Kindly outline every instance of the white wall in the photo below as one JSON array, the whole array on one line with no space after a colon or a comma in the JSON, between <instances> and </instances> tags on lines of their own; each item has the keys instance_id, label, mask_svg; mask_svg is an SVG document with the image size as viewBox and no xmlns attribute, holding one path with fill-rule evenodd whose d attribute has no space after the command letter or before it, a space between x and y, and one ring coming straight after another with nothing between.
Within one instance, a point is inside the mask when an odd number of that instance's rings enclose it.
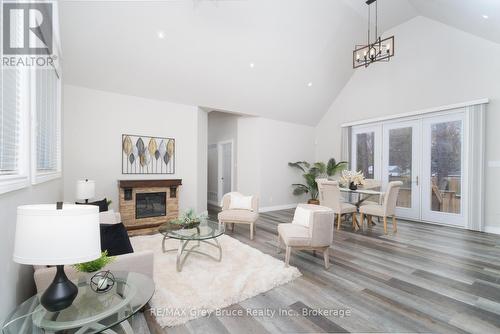
<instances>
[{"instance_id":1,"label":"white wall","mask_svg":"<svg viewBox=\"0 0 500 334\"><path fill-rule=\"evenodd\" d=\"M12 312L15 307L35 293L32 266L16 264L12 260L16 222L16 209L18 205L53 203L62 200L62 184L61 179L58 179L16 191L7 193L0 195L0 222L2 233L0 233L0 263L2 267L2 276L0 280L0 323L3 323L5 318Z\"/></svg>"},{"instance_id":2,"label":"white wall","mask_svg":"<svg viewBox=\"0 0 500 334\"><path fill-rule=\"evenodd\" d=\"M307 196L293 196L291 183L303 183L303 178L298 171L288 166L288 162L300 161L304 160L314 162L314 127L262 118L248 117L239 117L238 122L238 164L237 168L239 192L259 195L261 208L269 209L289 206L307 200Z\"/></svg>"},{"instance_id":3,"label":"white wall","mask_svg":"<svg viewBox=\"0 0 500 334\"><path fill-rule=\"evenodd\" d=\"M199 211L206 211L206 177L199 170L200 166L206 166L206 151L202 151L206 144L206 114L197 107L135 97L69 85L64 85L64 128L66 135L63 145L64 191L65 200L74 201L75 181L85 177L96 181L96 198L107 197L113 201L112 208L118 212L118 179L166 179L181 178L183 183L179 193L180 209L194 208ZM124 175L121 170L121 137L123 133L176 138L176 156L175 175Z\"/></svg>"},{"instance_id":4,"label":"white wall","mask_svg":"<svg viewBox=\"0 0 500 334\"><path fill-rule=\"evenodd\" d=\"M500 139L498 129L500 122L500 45L477 37L423 17L417 17L383 34L389 36L394 33L396 40L396 54L389 63L373 64L366 68L357 69L354 74L318 125L316 133L317 141L316 157L323 160L330 156L340 157L340 125L346 122L406 112L483 98L490 98L487 114L486 153L487 161L500 161ZM500 184L500 167L487 167L486 178L486 224L489 229L496 228L500 232L500 206L495 204Z\"/></svg>"}]
</instances>

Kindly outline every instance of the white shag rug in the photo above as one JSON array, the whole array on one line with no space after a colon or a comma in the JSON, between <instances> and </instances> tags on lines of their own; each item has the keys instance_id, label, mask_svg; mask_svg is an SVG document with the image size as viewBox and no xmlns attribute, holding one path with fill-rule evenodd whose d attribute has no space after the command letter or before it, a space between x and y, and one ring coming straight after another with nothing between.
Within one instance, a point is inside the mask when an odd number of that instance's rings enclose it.
<instances>
[{"instance_id":1,"label":"white shag rug","mask_svg":"<svg viewBox=\"0 0 500 334\"><path fill-rule=\"evenodd\" d=\"M176 272L176 251L163 253L162 248L163 235L157 234L148 236L139 236L131 238L131 242L135 251L148 250L154 250L154 279L156 287L155 293L150 303L152 313L161 327L173 326L185 323L190 320L207 315L214 311L242 301L293 280L301 275L297 268L291 266L286 268L283 261L278 260L227 235L219 236L218 240L222 248L222 261L218 262L210 258L192 252L185 261L181 272ZM218 257L218 250L214 247L202 243L198 249ZM168 239L166 243L166 249L178 248L179 240ZM196 243L192 242L188 247Z\"/></svg>"}]
</instances>

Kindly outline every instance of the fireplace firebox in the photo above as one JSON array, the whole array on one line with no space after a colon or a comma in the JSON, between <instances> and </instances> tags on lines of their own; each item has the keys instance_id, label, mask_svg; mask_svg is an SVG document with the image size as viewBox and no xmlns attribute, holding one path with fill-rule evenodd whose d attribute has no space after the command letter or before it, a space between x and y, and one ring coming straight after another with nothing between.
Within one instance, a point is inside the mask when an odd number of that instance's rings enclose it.
<instances>
[{"instance_id":1,"label":"fireplace firebox","mask_svg":"<svg viewBox=\"0 0 500 334\"><path fill-rule=\"evenodd\" d=\"M136 219L140 219L144 218L166 216L166 192L148 192L146 193L136 193Z\"/></svg>"}]
</instances>

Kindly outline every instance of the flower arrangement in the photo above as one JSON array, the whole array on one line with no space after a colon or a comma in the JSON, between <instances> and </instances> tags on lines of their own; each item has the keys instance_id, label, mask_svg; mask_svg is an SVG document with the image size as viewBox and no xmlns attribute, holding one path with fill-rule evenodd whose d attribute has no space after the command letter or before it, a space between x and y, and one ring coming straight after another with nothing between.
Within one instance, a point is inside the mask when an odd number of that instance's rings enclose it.
<instances>
[{"instance_id":1,"label":"flower arrangement","mask_svg":"<svg viewBox=\"0 0 500 334\"><path fill-rule=\"evenodd\" d=\"M172 221L170 222L173 224L179 225L183 228L187 228L187 229L196 227L200 224L202 219L206 219L207 218L207 214L205 214L197 215L194 209L189 209L180 215L179 218Z\"/></svg>"},{"instance_id":2,"label":"flower arrangement","mask_svg":"<svg viewBox=\"0 0 500 334\"><path fill-rule=\"evenodd\" d=\"M342 171L342 175L340 180L344 185L349 187L352 190L356 190L358 186L366 184L365 183L365 179L363 173L361 172L347 170L343 170L345 171Z\"/></svg>"}]
</instances>

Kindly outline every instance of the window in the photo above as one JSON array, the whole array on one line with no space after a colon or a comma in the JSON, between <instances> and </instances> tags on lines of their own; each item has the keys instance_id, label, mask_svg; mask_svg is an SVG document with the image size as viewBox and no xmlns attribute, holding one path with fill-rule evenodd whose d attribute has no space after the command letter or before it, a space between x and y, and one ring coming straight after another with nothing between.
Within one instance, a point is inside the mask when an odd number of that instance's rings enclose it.
<instances>
[{"instance_id":1,"label":"window","mask_svg":"<svg viewBox=\"0 0 500 334\"><path fill-rule=\"evenodd\" d=\"M19 170L20 132L20 123L21 115L20 110L19 77L15 69L6 69L2 68L0 79L1 95L1 102L2 106L0 114L0 175L13 175L18 174Z\"/></svg>"},{"instance_id":2,"label":"window","mask_svg":"<svg viewBox=\"0 0 500 334\"><path fill-rule=\"evenodd\" d=\"M33 183L39 183L60 176L60 128L59 79L57 73L54 69L43 69L41 68L36 70L34 85L34 99L33 134L34 132L33 153Z\"/></svg>"},{"instance_id":3,"label":"window","mask_svg":"<svg viewBox=\"0 0 500 334\"><path fill-rule=\"evenodd\" d=\"M22 188L28 185L27 155L28 149L28 132L26 128L27 122L27 114L24 107L23 98L26 94L24 93L26 88L25 81L26 75L23 71L13 68L8 68L0 66L0 194L6 192Z\"/></svg>"}]
</instances>

